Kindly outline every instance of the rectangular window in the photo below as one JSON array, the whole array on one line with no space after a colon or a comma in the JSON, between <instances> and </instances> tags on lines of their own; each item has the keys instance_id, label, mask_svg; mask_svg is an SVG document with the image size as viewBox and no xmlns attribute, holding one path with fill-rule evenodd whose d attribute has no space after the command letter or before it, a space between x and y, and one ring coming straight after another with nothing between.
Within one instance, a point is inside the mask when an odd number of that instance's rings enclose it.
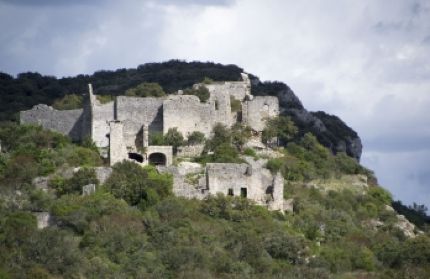
<instances>
[{"instance_id":1,"label":"rectangular window","mask_svg":"<svg viewBox=\"0 0 430 279\"><path fill-rule=\"evenodd\" d=\"M228 191L228 196L234 196L234 193L232 188L229 188Z\"/></svg>"},{"instance_id":2,"label":"rectangular window","mask_svg":"<svg viewBox=\"0 0 430 279\"><path fill-rule=\"evenodd\" d=\"M242 197L246 198L247 196L247 188L241 188L241 197Z\"/></svg>"}]
</instances>

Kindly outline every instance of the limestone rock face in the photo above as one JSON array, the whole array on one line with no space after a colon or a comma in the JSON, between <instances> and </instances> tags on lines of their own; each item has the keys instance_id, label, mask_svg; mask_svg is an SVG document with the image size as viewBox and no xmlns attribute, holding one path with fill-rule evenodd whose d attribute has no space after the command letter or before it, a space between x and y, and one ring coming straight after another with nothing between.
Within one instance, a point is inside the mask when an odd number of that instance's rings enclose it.
<instances>
[{"instance_id":1,"label":"limestone rock face","mask_svg":"<svg viewBox=\"0 0 430 279\"><path fill-rule=\"evenodd\" d=\"M312 132L322 144L332 150L333 153L345 152L348 155L359 160L362 152L362 145L361 140L355 131L349 127L339 118L333 115L329 115L323 112L309 112L305 109L294 109L282 108L285 114L290 116L296 124L303 128L303 132L301 133Z\"/></svg>"},{"instance_id":2,"label":"limestone rock face","mask_svg":"<svg viewBox=\"0 0 430 279\"><path fill-rule=\"evenodd\" d=\"M409 238L412 238L416 236L415 231L415 225L408 221L405 216L401 215L397 215L398 220L396 224L394 226L402 231L405 236Z\"/></svg>"}]
</instances>

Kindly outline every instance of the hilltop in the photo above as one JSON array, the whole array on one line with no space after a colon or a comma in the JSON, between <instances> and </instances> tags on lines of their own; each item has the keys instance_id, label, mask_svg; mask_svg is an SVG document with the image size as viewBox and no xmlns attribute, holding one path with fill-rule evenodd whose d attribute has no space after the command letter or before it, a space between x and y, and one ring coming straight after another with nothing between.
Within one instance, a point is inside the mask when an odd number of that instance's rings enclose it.
<instances>
[{"instance_id":1,"label":"hilltop","mask_svg":"<svg viewBox=\"0 0 430 279\"><path fill-rule=\"evenodd\" d=\"M90 76L57 79L34 74L23 74L15 78L2 74L2 86L17 94L1 94L10 106L1 114L4 119L17 119L19 110L21 123L4 121L0 123L0 278L217 278L428 278L430 274L430 238L425 208L415 205L412 209L392 200L390 193L379 186L373 172L359 164L359 136L337 117L320 112L308 112L287 85L279 82L262 82L236 66L208 63L171 61L144 65L134 69L100 72Z\"/></svg>"},{"instance_id":2,"label":"hilltop","mask_svg":"<svg viewBox=\"0 0 430 279\"><path fill-rule=\"evenodd\" d=\"M135 87L144 82L151 83L158 83L166 93L173 93L185 88L189 88L194 84L208 78L214 81L237 81L241 79L241 74L245 70L235 65L225 65L206 62L185 62L177 60L172 60L164 63L149 63L141 65L134 69L120 69L113 71L99 71L91 75L79 75L75 77L58 78L50 76L44 76L38 73L20 73L16 78L4 73L0 73L0 120L17 120L19 111L30 109L33 106L41 103L51 105L57 100L67 95L74 94L80 95L87 90L87 84L91 83L95 89L94 94L110 96L118 96L127 90ZM361 141L357 133L336 116L329 115L323 112L308 112L294 93L286 84L277 81L267 82L262 82L255 76L250 74L252 86L252 94L256 96L275 96L279 98L282 114L289 115L300 129L298 138L311 131L322 144L334 152L345 152L350 156L360 160L362 149Z\"/></svg>"}]
</instances>

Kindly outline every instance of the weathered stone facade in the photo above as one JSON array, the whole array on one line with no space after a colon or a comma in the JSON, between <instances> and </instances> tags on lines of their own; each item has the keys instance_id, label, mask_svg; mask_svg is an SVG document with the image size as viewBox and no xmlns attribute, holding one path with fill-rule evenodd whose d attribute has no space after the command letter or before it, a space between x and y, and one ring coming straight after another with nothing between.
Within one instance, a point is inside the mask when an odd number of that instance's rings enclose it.
<instances>
[{"instance_id":1,"label":"weathered stone facade","mask_svg":"<svg viewBox=\"0 0 430 279\"><path fill-rule=\"evenodd\" d=\"M41 104L35 106L30 110L20 112L20 123L30 123L39 125L46 129L53 130L69 136L74 140L79 140L86 136L82 134L83 129L82 124L83 113L83 109L70 110L62 111L57 110L49 106Z\"/></svg>"},{"instance_id":2,"label":"weathered stone facade","mask_svg":"<svg viewBox=\"0 0 430 279\"><path fill-rule=\"evenodd\" d=\"M283 177L279 174L272 175L269 170L263 167L267 160L261 160L255 161L251 158L247 158L247 163L238 164L234 163L210 163L203 167L200 164L185 162L180 163L177 167L173 166L169 167L160 167L159 171L171 173L174 181L173 192L175 195L189 198L203 199L209 195L215 195L219 193L232 196L242 196L254 201L258 205L265 206L271 210L281 210L290 209L291 205L283 199L284 192Z\"/></svg>"},{"instance_id":3,"label":"weathered stone facade","mask_svg":"<svg viewBox=\"0 0 430 279\"><path fill-rule=\"evenodd\" d=\"M177 94L164 97L138 97L118 96L115 101L103 104L98 101L90 84L88 96L83 109L59 111L45 105L38 105L27 111L21 111L20 116L21 123L39 124L47 129L54 130L69 136L76 141L80 141L89 136L100 150L103 157L109 156L111 165L124 160L133 160L143 164L172 164L172 147L149 146L148 134L156 132L167 133L170 128L176 128L187 138L193 131L199 131L209 138L215 125L220 123L230 127L237 121L241 121L256 131L261 132L264 128L265 118L276 116L279 112L279 105L276 97L254 97L250 95L251 85L248 75L242 74L243 81L229 82L215 82L211 84L196 84L195 87L205 86L210 94L209 100L203 104L197 96ZM231 99L239 100L242 105L241 119L237 113L231 113ZM183 154L199 153L192 148L182 150Z\"/></svg>"}]
</instances>

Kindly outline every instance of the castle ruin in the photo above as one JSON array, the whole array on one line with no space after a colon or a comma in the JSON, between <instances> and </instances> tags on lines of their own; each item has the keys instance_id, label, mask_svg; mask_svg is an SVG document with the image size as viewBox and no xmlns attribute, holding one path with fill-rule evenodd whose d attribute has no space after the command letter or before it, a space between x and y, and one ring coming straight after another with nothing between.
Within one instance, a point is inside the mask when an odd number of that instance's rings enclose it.
<instances>
[{"instance_id":1,"label":"castle ruin","mask_svg":"<svg viewBox=\"0 0 430 279\"><path fill-rule=\"evenodd\" d=\"M283 209L283 179L279 174L273 175L260 165L248 159L248 164L207 164L206 168L197 170L203 174L195 184L186 182L186 176L193 173L180 173L180 167L171 166L173 161L173 146L157 146L149 144L149 134L154 133L166 134L170 128L175 128L187 138L190 134L196 131L203 133L206 138L210 138L214 126L219 123L229 127L238 122L251 128L257 134L264 130L266 118L276 117L279 113L278 97L269 96L251 96L251 83L247 74L242 74L242 81L216 82L209 84L195 84L194 89L204 85L209 91L209 99L203 103L196 95L184 95L180 89L177 94L160 97L139 97L117 96L115 100L104 104L99 101L94 93L91 85L82 109L60 111L43 104L35 106L29 110L20 112L20 123L25 124L36 124L69 136L75 141L92 140L99 149L102 156L108 158L111 166L124 160L131 160L142 165L152 164L162 166L161 170L174 174L174 194L181 196L199 198L220 192L232 196L242 196L252 199L258 204L265 204L271 209ZM194 145L180 149L183 153L198 155L200 149ZM239 112L232 111L231 102L235 100L240 101L241 108Z\"/></svg>"}]
</instances>

